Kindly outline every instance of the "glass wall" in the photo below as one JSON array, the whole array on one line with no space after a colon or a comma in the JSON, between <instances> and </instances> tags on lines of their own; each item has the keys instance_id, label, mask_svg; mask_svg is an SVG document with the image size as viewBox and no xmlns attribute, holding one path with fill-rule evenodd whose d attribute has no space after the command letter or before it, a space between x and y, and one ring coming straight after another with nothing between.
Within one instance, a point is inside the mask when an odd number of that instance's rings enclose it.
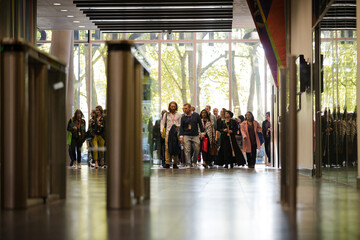
<instances>
[{"instance_id":1,"label":"glass wall","mask_svg":"<svg viewBox=\"0 0 360 240\"><path fill-rule=\"evenodd\" d=\"M150 70L150 77L147 84L147 96L151 98L145 103L147 112L149 116L148 133L159 118L162 109L167 109L169 101L176 101L180 106L185 103L189 103L196 107L196 111L200 111L208 104L219 109L224 108L232 110L237 117L240 113L244 115L249 110L253 112L256 119L261 123L264 119L265 111L270 111L270 105L265 105L265 89L267 85L268 99L270 96L272 79L257 33L254 29L235 29L232 33L222 32L212 32L192 33L188 32L162 33L102 33L97 30L86 31L88 30L74 31L74 108L80 108L86 116L98 105L106 106L106 62L107 52L105 40L125 39L134 40L136 57ZM45 51L50 51L51 41L51 31L43 31L38 33L38 46ZM149 150L153 145L149 142ZM152 141L150 137L145 141Z\"/></svg>"},{"instance_id":2,"label":"glass wall","mask_svg":"<svg viewBox=\"0 0 360 240\"><path fill-rule=\"evenodd\" d=\"M323 56L323 91L321 101L323 111L322 118L322 150L321 148L323 171L323 176L330 179L355 186L356 182L357 151L356 116L356 68L357 56L355 31L341 30L337 31L323 31L321 35L321 53Z\"/></svg>"}]
</instances>

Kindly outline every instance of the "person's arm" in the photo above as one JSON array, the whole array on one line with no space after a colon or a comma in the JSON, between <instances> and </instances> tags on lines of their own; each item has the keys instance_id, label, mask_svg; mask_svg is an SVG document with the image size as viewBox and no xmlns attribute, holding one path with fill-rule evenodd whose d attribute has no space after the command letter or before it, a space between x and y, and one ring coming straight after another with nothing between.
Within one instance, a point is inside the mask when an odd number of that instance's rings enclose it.
<instances>
[{"instance_id":1,"label":"person's arm","mask_svg":"<svg viewBox=\"0 0 360 240\"><path fill-rule=\"evenodd\" d=\"M243 139L246 139L247 138L246 129L245 130L246 125L245 124L241 124L240 129L241 129L241 133L243 137Z\"/></svg>"},{"instance_id":2,"label":"person's arm","mask_svg":"<svg viewBox=\"0 0 360 240\"><path fill-rule=\"evenodd\" d=\"M71 125L72 122L71 119L70 119L67 126L67 131L68 131L72 132L73 130L72 125L71 127L72 123Z\"/></svg>"},{"instance_id":3,"label":"person's arm","mask_svg":"<svg viewBox=\"0 0 360 240\"><path fill-rule=\"evenodd\" d=\"M198 121L197 121L199 125L202 137L203 136L205 136L205 129L201 120L200 115L197 115L197 117Z\"/></svg>"},{"instance_id":4,"label":"person's arm","mask_svg":"<svg viewBox=\"0 0 360 240\"><path fill-rule=\"evenodd\" d=\"M180 139L180 143L183 143L184 127L184 119L185 118L181 117L180 124L180 131L179 135Z\"/></svg>"},{"instance_id":5,"label":"person's arm","mask_svg":"<svg viewBox=\"0 0 360 240\"><path fill-rule=\"evenodd\" d=\"M165 113L162 117L160 124L160 132L161 134L165 125L165 117L164 117L166 113Z\"/></svg>"}]
</instances>

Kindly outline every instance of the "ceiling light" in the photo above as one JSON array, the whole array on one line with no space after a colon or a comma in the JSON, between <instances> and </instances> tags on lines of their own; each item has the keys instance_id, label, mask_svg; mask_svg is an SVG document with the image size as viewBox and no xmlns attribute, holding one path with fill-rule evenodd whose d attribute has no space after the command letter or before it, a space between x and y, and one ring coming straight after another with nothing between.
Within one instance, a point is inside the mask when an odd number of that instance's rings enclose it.
<instances>
[{"instance_id":1,"label":"ceiling light","mask_svg":"<svg viewBox=\"0 0 360 240\"><path fill-rule=\"evenodd\" d=\"M72 22L76 23L80 23L80 21L76 20Z\"/></svg>"},{"instance_id":2,"label":"ceiling light","mask_svg":"<svg viewBox=\"0 0 360 240\"><path fill-rule=\"evenodd\" d=\"M68 18L73 18L75 16L71 15L67 15Z\"/></svg>"},{"instance_id":3,"label":"ceiling light","mask_svg":"<svg viewBox=\"0 0 360 240\"><path fill-rule=\"evenodd\" d=\"M78 26L81 28L85 28L85 26L81 25L82 26Z\"/></svg>"},{"instance_id":4,"label":"ceiling light","mask_svg":"<svg viewBox=\"0 0 360 240\"><path fill-rule=\"evenodd\" d=\"M61 6L61 3L53 3L54 6Z\"/></svg>"},{"instance_id":5,"label":"ceiling light","mask_svg":"<svg viewBox=\"0 0 360 240\"><path fill-rule=\"evenodd\" d=\"M59 11L63 12L67 12L69 10L65 9L63 9Z\"/></svg>"}]
</instances>

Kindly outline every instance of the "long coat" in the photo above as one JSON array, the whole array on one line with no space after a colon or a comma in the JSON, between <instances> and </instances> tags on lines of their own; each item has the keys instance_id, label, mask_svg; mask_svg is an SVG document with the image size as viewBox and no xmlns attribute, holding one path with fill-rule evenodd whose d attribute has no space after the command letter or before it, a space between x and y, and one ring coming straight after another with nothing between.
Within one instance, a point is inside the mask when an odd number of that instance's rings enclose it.
<instances>
[{"instance_id":1,"label":"long coat","mask_svg":"<svg viewBox=\"0 0 360 240\"><path fill-rule=\"evenodd\" d=\"M251 153L251 144L248 130L248 126L247 121L243 121L245 122L241 123L241 131L243 138L243 150L248 153ZM253 122L255 133L256 141L257 145L257 149L260 149L261 147L259 139L257 132L262 132L262 129L260 125L257 121L254 120Z\"/></svg>"},{"instance_id":2,"label":"long coat","mask_svg":"<svg viewBox=\"0 0 360 240\"><path fill-rule=\"evenodd\" d=\"M239 165L244 165L245 163L245 159L236 141L235 136L237 129L238 129L236 120L232 119L231 119L227 126L225 122L226 121L220 121L218 126L218 130L222 133L221 142L221 146L218 154L217 165L222 165L228 163L236 163ZM223 130L228 128L229 126L229 129L233 131L230 135L230 139L225 131ZM231 145L231 143L233 147L235 155L235 157L232 156L232 150Z\"/></svg>"}]
</instances>

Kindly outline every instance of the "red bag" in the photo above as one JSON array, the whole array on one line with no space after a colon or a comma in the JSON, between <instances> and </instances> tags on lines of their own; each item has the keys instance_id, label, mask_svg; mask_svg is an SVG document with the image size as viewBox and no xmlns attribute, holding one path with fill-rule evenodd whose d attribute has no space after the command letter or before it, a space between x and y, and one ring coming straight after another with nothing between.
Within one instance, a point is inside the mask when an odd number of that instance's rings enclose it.
<instances>
[{"instance_id":1,"label":"red bag","mask_svg":"<svg viewBox=\"0 0 360 240\"><path fill-rule=\"evenodd\" d=\"M208 138L204 138L202 142L202 151L207 153L208 151Z\"/></svg>"}]
</instances>

